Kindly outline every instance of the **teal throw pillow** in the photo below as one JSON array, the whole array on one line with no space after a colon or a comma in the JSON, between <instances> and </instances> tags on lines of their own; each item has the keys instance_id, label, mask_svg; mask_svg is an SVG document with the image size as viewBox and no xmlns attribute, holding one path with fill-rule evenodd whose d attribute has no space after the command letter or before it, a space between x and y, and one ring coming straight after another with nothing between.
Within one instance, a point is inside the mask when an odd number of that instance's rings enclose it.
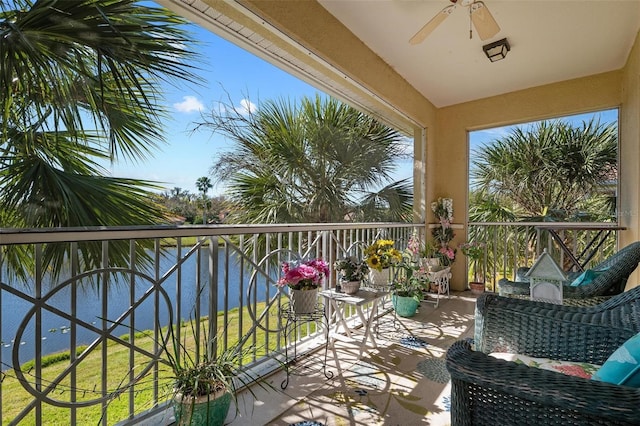
<instances>
[{"instance_id":1,"label":"teal throw pillow","mask_svg":"<svg viewBox=\"0 0 640 426\"><path fill-rule=\"evenodd\" d=\"M575 277L574 281L569 285L574 287L588 284L592 282L597 276L604 272L603 270L595 270L587 269L581 274L576 278Z\"/></svg>"},{"instance_id":2,"label":"teal throw pillow","mask_svg":"<svg viewBox=\"0 0 640 426\"><path fill-rule=\"evenodd\" d=\"M596 380L621 385L632 387L640 387L640 333L629 339L610 356L602 367L592 376L592 380Z\"/></svg>"}]
</instances>

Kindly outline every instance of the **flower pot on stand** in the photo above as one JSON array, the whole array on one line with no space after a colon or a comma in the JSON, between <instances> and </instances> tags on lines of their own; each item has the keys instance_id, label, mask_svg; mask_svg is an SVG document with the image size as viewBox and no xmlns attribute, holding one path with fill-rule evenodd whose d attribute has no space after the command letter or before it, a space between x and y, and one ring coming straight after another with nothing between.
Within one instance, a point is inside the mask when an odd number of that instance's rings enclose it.
<instances>
[{"instance_id":1,"label":"flower pot on stand","mask_svg":"<svg viewBox=\"0 0 640 426\"><path fill-rule=\"evenodd\" d=\"M359 281L341 281L340 286L341 284L341 291L344 293L352 295L358 292L360 288L361 282Z\"/></svg>"},{"instance_id":2,"label":"flower pot on stand","mask_svg":"<svg viewBox=\"0 0 640 426\"><path fill-rule=\"evenodd\" d=\"M313 313L316 307L318 295L318 288L314 289L306 290L300 290L290 289L290 303L292 311L297 314L304 314Z\"/></svg>"},{"instance_id":3,"label":"flower pot on stand","mask_svg":"<svg viewBox=\"0 0 640 426\"><path fill-rule=\"evenodd\" d=\"M469 285L472 294L478 295L483 293L485 290L485 283L483 282L470 282Z\"/></svg>"},{"instance_id":4,"label":"flower pot on stand","mask_svg":"<svg viewBox=\"0 0 640 426\"><path fill-rule=\"evenodd\" d=\"M420 303L416 298L412 297L399 296L394 294L392 297L392 303L397 315L401 317L411 317L415 315L418 307Z\"/></svg>"}]
</instances>

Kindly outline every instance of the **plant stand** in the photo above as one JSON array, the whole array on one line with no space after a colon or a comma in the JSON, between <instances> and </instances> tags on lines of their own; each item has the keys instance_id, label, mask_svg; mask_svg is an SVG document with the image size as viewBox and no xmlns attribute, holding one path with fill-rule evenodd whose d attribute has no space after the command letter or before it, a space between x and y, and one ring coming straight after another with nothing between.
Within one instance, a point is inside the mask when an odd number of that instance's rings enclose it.
<instances>
[{"instance_id":1,"label":"plant stand","mask_svg":"<svg viewBox=\"0 0 640 426\"><path fill-rule=\"evenodd\" d=\"M280 311L280 317L286 320L284 331L284 341L285 357L284 368L286 373L286 377L281 384L283 391L288 385L291 372L291 366L296 364L298 356L297 355L298 329L303 323L313 323L324 328L325 340L323 371L326 378L331 379L334 375L332 371L327 372L328 346L328 331L329 329L328 320L323 303L318 303L313 311L308 313L296 313L291 305L287 304L283 305ZM293 344L293 357L289 359L289 338L292 330L294 335Z\"/></svg>"},{"instance_id":2,"label":"plant stand","mask_svg":"<svg viewBox=\"0 0 640 426\"><path fill-rule=\"evenodd\" d=\"M439 305L440 296L446 294L448 299L450 295L450 280L451 276L450 267L446 267L438 271L429 272L428 274L430 282L437 284L437 290L434 295L434 298L429 297L431 296L426 295L424 301L434 304L436 309Z\"/></svg>"}]
</instances>

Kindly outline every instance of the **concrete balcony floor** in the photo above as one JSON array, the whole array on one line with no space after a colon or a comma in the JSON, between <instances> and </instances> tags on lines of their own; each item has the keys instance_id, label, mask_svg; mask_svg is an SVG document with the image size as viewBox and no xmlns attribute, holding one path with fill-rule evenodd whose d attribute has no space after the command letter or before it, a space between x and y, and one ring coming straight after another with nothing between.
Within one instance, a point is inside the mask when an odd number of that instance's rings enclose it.
<instances>
[{"instance_id":1,"label":"concrete balcony floor","mask_svg":"<svg viewBox=\"0 0 640 426\"><path fill-rule=\"evenodd\" d=\"M274 389L256 391L258 401L249 395L240 398L240 414L234 417L233 406L227 419L229 425L266 425L283 426L297 424L336 426L341 425L446 425L450 423L449 379L444 360L446 350L456 340L473 337L475 296L468 291L441 297L437 308L431 303L422 302L417 314L411 318L396 317L391 310L377 321L377 348L368 345L358 361L359 346L338 339L328 346L327 361L327 374L334 376L328 380L323 373L324 349L315 351L300 358L290 370L290 382L283 392L279 386L287 375L282 371L267 378ZM356 329L356 333L362 333L363 329Z\"/></svg>"}]
</instances>

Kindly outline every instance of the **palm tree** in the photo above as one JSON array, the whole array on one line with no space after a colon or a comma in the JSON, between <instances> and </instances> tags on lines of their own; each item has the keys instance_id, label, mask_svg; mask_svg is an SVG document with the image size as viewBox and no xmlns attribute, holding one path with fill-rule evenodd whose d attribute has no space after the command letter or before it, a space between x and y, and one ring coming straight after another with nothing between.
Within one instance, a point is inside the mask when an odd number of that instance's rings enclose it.
<instances>
[{"instance_id":1,"label":"palm tree","mask_svg":"<svg viewBox=\"0 0 640 426\"><path fill-rule=\"evenodd\" d=\"M153 182L110 177L98 162L105 160L139 161L149 155L162 138L162 118L168 113L159 102L161 83L175 83L183 79L196 81L185 60L194 56L187 48L189 41L181 18L165 9L146 6L131 0L46 0L40 1L15 0L0 3L0 100L2 107L0 150L0 215L6 227L56 227L154 224L164 219L162 209L150 202ZM101 259L97 251L84 244L82 251L85 263L95 263ZM44 259L60 262L64 261L64 251L49 245ZM17 269L23 259L16 250L6 250L5 259ZM118 252L111 250L114 261L118 261Z\"/></svg>"},{"instance_id":2,"label":"palm tree","mask_svg":"<svg viewBox=\"0 0 640 426\"><path fill-rule=\"evenodd\" d=\"M607 189L615 181L617 173L617 129L615 124L602 125L593 119L578 126L562 121L542 121L527 128L517 128L505 137L496 140L472 154L471 181L469 220L473 222L493 222L609 220L614 212L615 200ZM471 227L469 239L477 241L491 241L492 246L487 246L486 268L500 270L501 264L512 265L517 263L513 247L535 247L538 235L534 230L525 227L513 237L505 230L492 231L506 234L488 234L488 227Z\"/></svg>"},{"instance_id":3,"label":"palm tree","mask_svg":"<svg viewBox=\"0 0 640 426\"><path fill-rule=\"evenodd\" d=\"M402 156L402 135L343 103L316 95L315 99L303 98L298 105L284 100L263 102L255 112L242 112L228 105L218 111L212 111L205 121L197 124L197 128L218 132L235 142L232 150L220 156L211 171L227 183L228 193L238 209L234 221L248 223L301 223L342 222L354 220L399 220L411 218L412 200L411 185L409 181L391 182L391 176L396 160Z\"/></svg>"},{"instance_id":4,"label":"palm tree","mask_svg":"<svg viewBox=\"0 0 640 426\"><path fill-rule=\"evenodd\" d=\"M200 191L203 204L203 224L207 224L207 213L209 201L207 198L207 194L208 190L212 188L213 186L210 179L207 177L199 177L196 182L196 188Z\"/></svg>"},{"instance_id":5,"label":"palm tree","mask_svg":"<svg viewBox=\"0 0 640 426\"><path fill-rule=\"evenodd\" d=\"M518 127L508 135L495 141L472 154L474 159L471 171L471 188L505 204L508 210L516 212L520 220L600 220L610 218L613 213L610 195L605 190L617 176L617 126L613 124L603 125L593 119L577 127L562 121L543 121L533 125L528 131ZM486 221L488 211L481 211L476 205L473 210Z\"/></svg>"}]
</instances>

